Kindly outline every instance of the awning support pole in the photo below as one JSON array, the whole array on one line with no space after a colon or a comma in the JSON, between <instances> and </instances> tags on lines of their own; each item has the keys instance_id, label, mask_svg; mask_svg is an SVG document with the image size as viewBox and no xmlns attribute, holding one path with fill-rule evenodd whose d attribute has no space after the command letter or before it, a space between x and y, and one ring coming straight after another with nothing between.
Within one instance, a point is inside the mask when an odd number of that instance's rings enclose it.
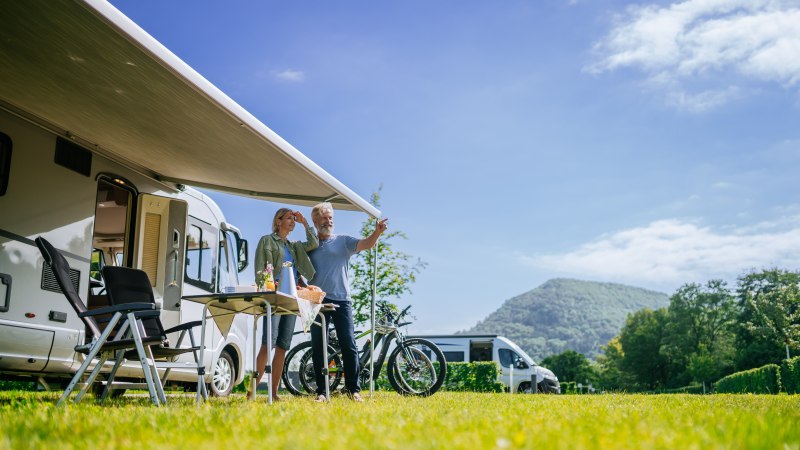
<instances>
[{"instance_id":1,"label":"awning support pole","mask_svg":"<svg viewBox=\"0 0 800 450\"><path fill-rule=\"evenodd\" d=\"M378 241L374 247L373 268L372 296L371 307L371 321L370 344L370 396L372 397L374 393L374 368L375 346L375 310L376 300L378 257Z\"/></svg>"}]
</instances>

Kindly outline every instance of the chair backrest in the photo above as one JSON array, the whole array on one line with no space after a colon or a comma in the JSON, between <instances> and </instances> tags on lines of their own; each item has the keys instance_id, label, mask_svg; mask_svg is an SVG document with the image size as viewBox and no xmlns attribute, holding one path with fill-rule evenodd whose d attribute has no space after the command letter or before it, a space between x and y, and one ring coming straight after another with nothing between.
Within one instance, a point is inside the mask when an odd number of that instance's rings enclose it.
<instances>
[{"instance_id":1,"label":"chair backrest","mask_svg":"<svg viewBox=\"0 0 800 450\"><path fill-rule=\"evenodd\" d=\"M132 268L112 266L104 266L102 270L106 291L111 305L119 305L129 303L147 303L156 304L149 278L144 271ZM145 335L149 337L165 337L164 330L159 318L146 318L141 321Z\"/></svg>"},{"instance_id":2,"label":"chair backrest","mask_svg":"<svg viewBox=\"0 0 800 450\"><path fill-rule=\"evenodd\" d=\"M67 261L60 252L53 247L48 241L41 237L36 237L35 242L41 253L45 261L51 268L57 283L73 308L79 314L87 311L87 307L80 297L71 281L69 274L70 267ZM100 327L93 317L81 317L83 322L96 337L101 335Z\"/></svg>"}]
</instances>

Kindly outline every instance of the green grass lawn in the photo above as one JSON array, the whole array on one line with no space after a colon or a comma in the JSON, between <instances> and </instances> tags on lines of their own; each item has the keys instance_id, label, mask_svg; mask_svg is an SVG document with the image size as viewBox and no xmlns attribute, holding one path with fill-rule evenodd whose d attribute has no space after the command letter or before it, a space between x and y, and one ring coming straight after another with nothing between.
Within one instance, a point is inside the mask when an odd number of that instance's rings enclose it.
<instances>
[{"instance_id":1,"label":"green grass lawn","mask_svg":"<svg viewBox=\"0 0 800 450\"><path fill-rule=\"evenodd\" d=\"M269 406L264 395L255 403L247 403L240 394L195 407L193 396L170 396L167 408L150 406L148 398L128 395L100 407L89 398L81 404L59 408L54 405L59 393L0 392L0 449L16 448L90 449L99 448L139 449L152 448L213 449L274 449L463 448L535 448L539 450L572 449L800 449L800 396L774 395L640 395L548 396L441 392L429 398L409 398L381 391L361 405L337 396L329 404L316 404L309 398L285 397L285 401Z\"/></svg>"}]
</instances>

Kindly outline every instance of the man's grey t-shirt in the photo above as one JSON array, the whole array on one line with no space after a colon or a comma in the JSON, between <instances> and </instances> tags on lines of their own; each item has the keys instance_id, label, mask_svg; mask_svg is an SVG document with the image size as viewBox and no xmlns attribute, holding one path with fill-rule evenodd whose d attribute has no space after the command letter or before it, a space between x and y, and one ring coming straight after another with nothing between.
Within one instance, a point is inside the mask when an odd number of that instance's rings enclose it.
<instances>
[{"instance_id":1,"label":"man's grey t-shirt","mask_svg":"<svg viewBox=\"0 0 800 450\"><path fill-rule=\"evenodd\" d=\"M343 235L333 235L327 239L319 241L319 247L309 252L309 256L316 271L314 276L309 283L317 286L325 292L328 299L342 301L350 301L350 290L348 274L349 270L349 258L355 253L359 239L351 236Z\"/></svg>"}]
</instances>

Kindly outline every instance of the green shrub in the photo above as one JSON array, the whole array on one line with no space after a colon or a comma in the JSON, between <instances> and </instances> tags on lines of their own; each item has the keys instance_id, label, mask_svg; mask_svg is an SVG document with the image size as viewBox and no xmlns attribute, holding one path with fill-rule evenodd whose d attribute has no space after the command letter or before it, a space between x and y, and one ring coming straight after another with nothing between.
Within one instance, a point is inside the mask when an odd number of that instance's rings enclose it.
<instances>
[{"instance_id":1,"label":"green shrub","mask_svg":"<svg viewBox=\"0 0 800 450\"><path fill-rule=\"evenodd\" d=\"M775 394L781 391L781 380L780 367L775 364L769 364L762 367L735 373L727 376L719 380L715 385L715 393L745 393L768 394Z\"/></svg>"},{"instance_id":2,"label":"green shrub","mask_svg":"<svg viewBox=\"0 0 800 450\"><path fill-rule=\"evenodd\" d=\"M569 381L571 382L564 382L560 383L561 393L564 394L576 394L578 393L577 388L577 383L573 381Z\"/></svg>"},{"instance_id":3,"label":"green shrub","mask_svg":"<svg viewBox=\"0 0 800 450\"><path fill-rule=\"evenodd\" d=\"M36 391L38 383L35 381L18 381L0 380L0 391L8 391L12 390L27 391Z\"/></svg>"},{"instance_id":4,"label":"green shrub","mask_svg":"<svg viewBox=\"0 0 800 450\"><path fill-rule=\"evenodd\" d=\"M795 394L800 393L800 356L785 360L784 360L781 366L781 383L784 391L790 394Z\"/></svg>"},{"instance_id":5,"label":"green shrub","mask_svg":"<svg viewBox=\"0 0 800 450\"><path fill-rule=\"evenodd\" d=\"M451 391L492 392L502 392L505 388L503 384L497 381L499 373L499 366L494 362L475 362L471 363L461 362L452 362L447 364L447 375L443 389Z\"/></svg>"}]
</instances>

